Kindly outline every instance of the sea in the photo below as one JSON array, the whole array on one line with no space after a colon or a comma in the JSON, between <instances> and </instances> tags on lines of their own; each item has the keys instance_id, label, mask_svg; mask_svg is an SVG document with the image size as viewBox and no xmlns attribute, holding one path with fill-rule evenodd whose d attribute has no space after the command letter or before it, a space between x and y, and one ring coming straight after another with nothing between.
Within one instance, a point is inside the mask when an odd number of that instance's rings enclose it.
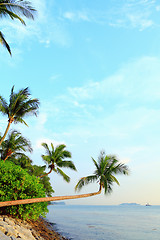
<instances>
[{"instance_id":1,"label":"sea","mask_svg":"<svg viewBox=\"0 0 160 240\"><path fill-rule=\"evenodd\" d=\"M49 205L49 212L46 217L47 220L52 223L54 229L66 238L76 240L160 240L160 206L153 206L131 205L102 206L85 205L60 205Z\"/></svg>"}]
</instances>

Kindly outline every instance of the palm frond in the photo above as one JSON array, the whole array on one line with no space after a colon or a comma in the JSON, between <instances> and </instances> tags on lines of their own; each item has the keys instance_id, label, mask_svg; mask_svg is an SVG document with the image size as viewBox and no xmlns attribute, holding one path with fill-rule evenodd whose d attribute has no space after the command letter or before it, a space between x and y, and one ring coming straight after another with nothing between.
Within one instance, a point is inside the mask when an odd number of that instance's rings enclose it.
<instances>
[{"instance_id":1,"label":"palm frond","mask_svg":"<svg viewBox=\"0 0 160 240\"><path fill-rule=\"evenodd\" d=\"M51 144L52 152L54 152L54 146L52 142Z\"/></svg>"},{"instance_id":2,"label":"palm frond","mask_svg":"<svg viewBox=\"0 0 160 240\"><path fill-rule=\"evenodd\" d=\"M58 162L57 161L57 166L62 167L69 168L76 171L77 170L73 162L71 161L63 160L65 161L62 160Z\"/></svg>"},{"instance_id":3,"label":"palm frond","mask_svg":"<svg viewBox=\"0 0 160 240\"><path fill-rule=\"evenodd\" d=\"M49 165L51 162L51 158L47 155L41 155L41 156L45 163L47 163Z\"/></svg>"},{"instance_id":4,"label":"palm frond","mask_svg":"<svg viewBox=\"0 0 160 240\"><path fill-rule=\"evenodd\" d=\"M19 123L23 123L24 124L28 127L30 127L28 125L23 118L17 116L15 117L14 118L14 122L15 124Z\"/></svg>"},{"instance_id":5,"label":"palm frond","mask_svg":"<svg viewBox=\"0 0 160 240\"><path fill-rule=\"evenodd\" d=\"M112 181L116 183L118 184L116 185L120 185L120 184L116 177L112 175L110 176Z\"/></svg>"},{"instance_id":6,"label":"palm frond","mask_svg":"<svg viewBox=\"0 0 160 240\"><path fill-rule=\"evenodd\" d=\"M0 3L0 16L3 17L9 16L11 18L10 13L15 13L17 16L22 15L26 17L27 18L34 19L34 15L36 11L32 6L31 6L29 1L19 0L1 0ZM4 11L7 10L8 12Z\"/></svg>"},{"instance_id":7,"label":"palm frond","mask_svg":"<svg viewBox=\"0 0 160 240\"><path fill-rule=\"evenodd\" d=\"M90 183L94 182L98 180L98 176L94 175L92 175L90 176L84 177L80 179L75 187L76 192L77 191L80 191L81 190L83 186L88 185Z\"/></svg>"},{"instance_id":8,"label":"palm frond","mask_svg":"<svg viewBox=\"0 0 160 240\"><path fill-rule=\"evenodd\" d=\"M115 165L114 171L115 173L120 174L129 175L130 171L129 169L125 164L119 163L116 167Z\"/></svg>"},{"instance_id":9,"label":"palm frond","mask_svg":"<svg viewBox=\"0 0 160 240\"><path fill-rule=\"evenodd\" d=\"M99 169L99 165L98 164L94 158L92 158L92 160L96 168Z\"/></svg>"},{"instance_id":10,"label":"palm frond","mask_svg":"<svg viewBox=\"0 0 160 240\"><path fill-rule=\"evenodd\" d=\"M10 54L11 55L12 55L11 50L9 45L5 39L5 38L1 31L0 32L0 43L7 49Z\"/></svg>"},{"instance_id":11,"label":"palm frond","mask_svg":"<svg viewBox=\"0 0 160 240\"><path fill-rule=\"evenodd\" d=\"M26 25L23 19L21 18L16 14L12 12L7 9L3 8L4 9L0 8L0 12L3 11L3 16L9 16L12 20L17 19L24 25ZM1 12L0 15L1 17Z\"/></svg>"},{"instance_id":12,"label":"palm frond","mask_svg":"<svg viewBox=\"0 0 160 240\"><path fill-rule=\"evenodd\" d=\"M62 176L65 181L69 183L70 181L70 177L63 172L60 168L57 168L57 173L58 173Z\"/></svg>"},{"instance_id":13,"label":"palm frond","mask_svg":"<svg viewBox=\"0 0 160 240\"><path fill-rule=\"evenodd\" d=\"M1 96L0 97L0 110L2 113L2 114L6 115L7 114L8 116L8 105L5 99Z\"/></svg>"},{"instance_id":14,"label":"palm frond","mask_svg":"<svg viewBox=\"0 0 160 240\"><path fill-rule=\"evenodd\" d=\"M47 143L42 143L41 145L45 148L46 154L50 156L51 158L51 152L50 151Z\"/></svg>"}]
</instances>

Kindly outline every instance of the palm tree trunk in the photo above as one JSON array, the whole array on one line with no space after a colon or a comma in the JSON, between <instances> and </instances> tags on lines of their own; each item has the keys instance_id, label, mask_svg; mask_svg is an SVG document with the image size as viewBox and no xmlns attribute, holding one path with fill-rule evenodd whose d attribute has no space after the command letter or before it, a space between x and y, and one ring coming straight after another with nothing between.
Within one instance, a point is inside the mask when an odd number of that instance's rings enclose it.
<instances>
[{"instance_id":1,"label":"palm tree trunk","mask_svg":"<svg viewBox=\"0 0 160 240\"><path fill-rule=\"evenodd\" d=\"M22 204L36 203L41 202L58 201L71 199L84 198L89 197L100 194L102 189L101 190L101 185L100 188L98 192L85 194L78 195L64 196L50 197L40 198L26 199L22 200L18 200L10 201L0 202L0 207L3 207Z\"/></svg>"},{"instance_id":2,"label":"palm tree trunk","mask_svg":"<svg viewBox=\"0 0 160 240\"><path fill-rule=\"evenodd\" d=\"M50 174L52 171L54 167L53 168L51 167L50 171L47 173L43 175L39 176L39 178L41 178Z\"/></svg>"},{"instance_id":3,"label":"palm tree trunk","mask_svg":"<svg viewBox=\"0 0 160 240\"><path fill-rule=\"evenodd\" d=\"M4 134L0 141L0 147L5 138L7 134L11 124L13 121L14 120L10 119L8 120L8 124Z\"/></svg>"},{"instance_id":4,"label":"palm tree trunk","mask_svg":"<svg viewBox=\"0 0 160 240\"><path fill-rule=\"evenodd\" d=\"M4 160L4 163L8 158L9 156L6 156Z\"/></svg>"}]
</instances>

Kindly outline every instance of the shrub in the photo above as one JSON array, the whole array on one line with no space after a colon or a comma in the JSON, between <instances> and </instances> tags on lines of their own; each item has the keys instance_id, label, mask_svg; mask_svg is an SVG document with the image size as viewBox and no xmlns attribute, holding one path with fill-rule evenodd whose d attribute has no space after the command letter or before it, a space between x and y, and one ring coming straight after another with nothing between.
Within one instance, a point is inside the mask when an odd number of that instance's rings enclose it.
<instances>
[{"instance_id":1,"label":"shrub","mask_svg":"<svg viewBox=\"0 0 160 240\"><path fill-rule=\"evenodd\" d=\"M43 186L38 179L34 176L29 175L26 170L25 170L11 162L7 162L0 161L0 201L10 201L14 200L25 199L36 198L45 197L45 191ZM40 215L44 217L46 216L44 215L48 212L47 205L49 204L41 202L43 203L37 203L21 205L12 206L1 208L0 209L0 213L7 214L24 219L30 219L37 220Z\"/></svg>"}]
</instances>

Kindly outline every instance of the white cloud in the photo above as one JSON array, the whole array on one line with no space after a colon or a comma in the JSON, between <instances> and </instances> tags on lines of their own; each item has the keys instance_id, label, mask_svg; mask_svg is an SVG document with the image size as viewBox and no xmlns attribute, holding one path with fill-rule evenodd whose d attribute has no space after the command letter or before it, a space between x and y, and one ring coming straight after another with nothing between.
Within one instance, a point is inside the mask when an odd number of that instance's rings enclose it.
<instances>
[{"instance_id":1,"label":"white cloud","mask_svg":"<svg viewBox=\"0 0 160 240\"><path fill-rule=\"evenodd\" d=\"M35 146L35 150L40 149L40 150L44 149L42 145L40 144L45 143L47 143L49 147L50 149L51 147L50 146L52 142L55 148L56 147L62 144L66 144L63 142L59 142L52 139L44 138L40 138L42 139L38 139Z\"/></svg>"},{"instance_id":2,"label":"white cloud","mask_svg":"<svg viewBox=\"0 0 160 240\"><path fill-rule=\"evenodd\" d=\"M159 13L160 9L160 5L157 5L156 7L156 11L158 11Z\"/></svg>"},{"instance_id":3,"label":"white cloud","mask_svg":"<svg viewBox=\"0 0 160 240\"><path fill-rule=\"evenodd\" d=\"M75 22L80 21L87 21L99 24L107 24L111 26L117 27L134 28L138 28L139 30L143 30L147 28L151 27L156 24L156 25L160 25L156 22L154 16L159 9L159 4L157 7L156 2L157 1L141 1L135 0L133 1L128 0L124 1L120 1L113 4L108 4L108 8L99 10L97 9L89 8L77 10L67 11L64 12L63 15L64 18Z\"/></svg>"},{"instance_id":4,"label":"white cloud","mask_svg":"<svg viewBox=\"0 0 160 240\"><path fill-rule=\"evenodd\" d=\"M72 12L64 12L63 17L69 20L74 21L81 21L79 20L86 21L90 21L89 17L86 12L82 11L76 11Z\"/></svg>"},{"instance_id":5,"label":"white cloud","mask_svg":"<svg viewBox=\"0 0 160 240\"><path fill-rule=\"evenodd\" d=\"M159 90L160 60L160 59L152 57L143 57L133 61L127 64L122 66L114 75L110 76L103 80L99 82L91 82L87 83L83 86L78 88L77 87L73 88L68 88L68 99L73 99L79 102L79 103L83 103L84 100L87 101L89 107L89 103L97 99L101 102L102 101L108 105L109 103L108 101L115 98L120 100L115 102L117 106L121 106L121 108L124 104L130 104L134 101L136 103L143 104L147 102L153 102L160 99Z\"/></svg>"},{"instance_id":6,"label":"white cloud","mask_svg":"<svg viewBox=\"0 0 160 240\"><path fill-rule=\"evenodd\" d=\"M151 20L146 18L146 20L143 15L129 14L128 13L127 17L132 27L134 28L138 27L140 30L144 30L146 28L150 27L155 23Z\"/></svg>"},{"instance_id":7,"label":"white cloud","mask_svg":"<svg viewBox=\"0 0 160 240\"><path fill-rule=\"evenodd\" d=\"M72 12L65 12L64 14L64 18L71 20L74 20L75 16L76 15Z\"/></svg>"},{"instance_id":8,"label":"white cloud","mask_svg":"<svg viewBox=\"0 0 160 240\"><path fill-rule=\"evenodd\" d=\"M52 75L50 78L50 82L54 82L58 79L60 79L62 75L60 74L55 74L57 75Z\"/></svg>"}]
</instances>

